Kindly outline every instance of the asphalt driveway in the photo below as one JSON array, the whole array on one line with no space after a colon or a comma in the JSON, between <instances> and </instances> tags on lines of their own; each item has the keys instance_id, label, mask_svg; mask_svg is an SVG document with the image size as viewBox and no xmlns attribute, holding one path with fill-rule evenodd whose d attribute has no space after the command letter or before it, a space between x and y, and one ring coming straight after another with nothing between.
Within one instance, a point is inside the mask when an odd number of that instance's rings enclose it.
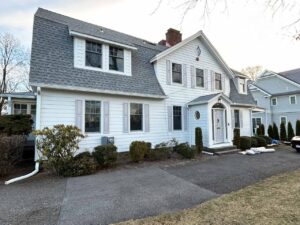
<instances>
[{"instance_id":1,"label":"asphalt driveway","mask_svg":"<svg viewBox=\"0 0 300 225\"><path fill-rule=\"evenodd\" d=\"M300 168L300 155L288 148L271 153L252 156L245 156L237 154L215 156L203 161L192 161L188 163L164 164L133 168L128 168L107 172L100 172L94 175L66 179L53 177L44 174L40 174L25 181L7 186L0 185L0 224L85 224L107 224L133 218L140 218L190 207L225 193L239 189L275 174Z\"/></svg>"}]
</instances>

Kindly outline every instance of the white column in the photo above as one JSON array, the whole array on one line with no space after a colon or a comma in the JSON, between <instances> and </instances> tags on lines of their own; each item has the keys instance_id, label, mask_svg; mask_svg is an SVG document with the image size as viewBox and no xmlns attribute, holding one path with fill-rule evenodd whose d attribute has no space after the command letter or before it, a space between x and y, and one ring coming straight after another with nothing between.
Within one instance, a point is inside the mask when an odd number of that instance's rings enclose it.
<instances>
[{"instance_id":1,"label":"white column","mask_svg":"<svg viewBox=\"0 0 300 225\"><path fill-rule=\"evenodd\" d=\"M41 126L40 124L41 118L41 110L42 104L41 106L42 100L41 91L42 91L40 87L37 87L37 92L36 109L36 117L35 128L36 130L40 130ZM35 147L35 161L39 160L38 150L36 146ZM36 140L34 141L37 141L37 137Z\"/></svg>"},{"instance_id":2,"label":"white column","mask_svg":"<svg viewBox=\"0 0 300 225\"><path fill-rule=\"evenodd\" d=\"M11 115L12 113L12 107L11 96L8 97L7 107L7 111L8 115Z\"/></svg>"}]
</instances>

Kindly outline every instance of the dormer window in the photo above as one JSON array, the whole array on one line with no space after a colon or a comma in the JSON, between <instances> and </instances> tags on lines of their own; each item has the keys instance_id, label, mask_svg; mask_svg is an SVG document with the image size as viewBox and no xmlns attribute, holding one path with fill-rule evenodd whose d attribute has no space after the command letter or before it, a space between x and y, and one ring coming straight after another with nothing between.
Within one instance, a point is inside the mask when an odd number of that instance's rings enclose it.
<instances>
[{"instance_id":1,"label":"dormer window","mask_svg":"<svg viewBox=\"0 0 300 225\"><path fill-rule=\"evenodd\" d=\"M242 78L239 78L239 89L240 93L246 93L246 80Z\"/></svg>"},{"instance_id":2,"label":"dormer window","mask_svg":"<svg viewBox=\"0 0 300 225\"><path fill-rule=\"evenodd\" d=\"M113 70L117 71L124 72L124 50L120 48L111 46L109 46L109 70Z\"/></svg>"},{"instance_id":3,"label":"dormer window","mask_svg":"<svg viewBox=\"0 0 300 225\"><path fill-rule=\"evenodd\" d=\"M89 41L86 41L86 66L101 68L102 68L102 46L101 44Z\"/></svg>"}]
</instances>

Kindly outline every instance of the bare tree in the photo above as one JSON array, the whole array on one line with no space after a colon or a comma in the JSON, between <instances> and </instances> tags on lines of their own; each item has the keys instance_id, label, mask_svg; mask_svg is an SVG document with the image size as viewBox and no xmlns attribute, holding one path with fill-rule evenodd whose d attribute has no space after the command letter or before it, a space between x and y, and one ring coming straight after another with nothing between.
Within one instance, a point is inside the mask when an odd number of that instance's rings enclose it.
<instances>
[{"instance_id":1,"label":"bare tree","mask_svg":"<svg viewBox=\"0 0 300 225\"><path fill-rule=\"evenodd\" d=\"M21 46L19 41L11 34L5 33L7 34L0 35L0 70L1 68L0 75L0 93L5 93L15 91L21 83L25 82L26 84L26 79L24 79L25 73L26 64L28 61L29 55L23 47ZM5 99L0 96L0 116L5 103Z\"/></svg>"},{"instance_id":2,"label":"bare tree","mask_svg":"<svg viewBox=\"0 0 300 225\"><path fill-rule=\"evenodd\" d=\"M283 14L287 15L291 18L289 23L283 27L286 31L293 32L292 36L297 40L300 40L300 16L294 18L289 14L292 12L297 15L299 15L300 9L300 0L259 0L261 1L253 0L243 0L247 3L254 2L261 5L265 8L265 12L270 12L272 17L279 16ZM220 6L224 8L223 12L229 12L228 5L230 4L234 4L234 0L179 0L175 1L165 0L159 0L152 14L158 11L163 2L167 1L169 5L175 6L177 8L181 11L181 26L184 20L189 11L195 9L198 5L201 10L200 15L201 15L201 19L205 21L206 18L209 18L209 15L215 10L216 6Z\"/></svg>"},{"instance_id":3,"label":"bare tree","mask_svg":"<svg viewBox=\"0 0 300 225\"><path fill-rule=\"evenodd\" d=\"M260 67L259 65L257 66L249 66L241 70L242 73L248 76L251 80L255 81L256 80L258 75L262 72L263 69L261 65Z\"/></svg>"}]
</instances>

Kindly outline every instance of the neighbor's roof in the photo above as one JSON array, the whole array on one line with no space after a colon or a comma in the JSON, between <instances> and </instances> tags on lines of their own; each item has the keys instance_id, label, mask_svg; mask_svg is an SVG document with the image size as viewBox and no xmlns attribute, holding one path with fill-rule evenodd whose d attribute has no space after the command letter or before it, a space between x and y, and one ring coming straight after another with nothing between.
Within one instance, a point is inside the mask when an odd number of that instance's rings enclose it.
<instances>
[{"instance_id":1,"label":"neighbor's roof","mask_svg":"<svg viewBox=\"0 0 300 225\"><path fill-rule=\"evenodd\" d=\"M154 44L138 38L102 27L75 19L43 9L39 8L36 13L34 19L32 49L30 75L30 84L34 86L61 88L105 93L109 93L151 97L164 98L165 95L156 77L153 66L150 62L150 59L165 49L163 45ZM73 49L73 40L69 32L74 31L123 44L135 47L137 50L132 50L132 76L115 75L115 74L84 69L74 68Z\"/></svg>"},{"instance_id":2,"label":"neighbor's roof","mask_svg":"<svg viewBox=\"0 0 300 225\"><path fill-rule=\"evenodd\" d=\"M0 97L8 98L9 97L16 98L20 98L20 99L24 98L29 99L35 99L36 97L34 93L32 92L13 92L11 93L4 93L0 94Z\"/></svg>"},{"instance_id":3,"label":"neighbor's roof","mask_svg":"<svg viewBox=\"0 0 300 225\"><path fill-rule=\"evenodd\" d=\"M286 78L299 84L300 84L300 68L296 69L291 70L278 73L280 75Z\"/></svg>"}]
</instances>

